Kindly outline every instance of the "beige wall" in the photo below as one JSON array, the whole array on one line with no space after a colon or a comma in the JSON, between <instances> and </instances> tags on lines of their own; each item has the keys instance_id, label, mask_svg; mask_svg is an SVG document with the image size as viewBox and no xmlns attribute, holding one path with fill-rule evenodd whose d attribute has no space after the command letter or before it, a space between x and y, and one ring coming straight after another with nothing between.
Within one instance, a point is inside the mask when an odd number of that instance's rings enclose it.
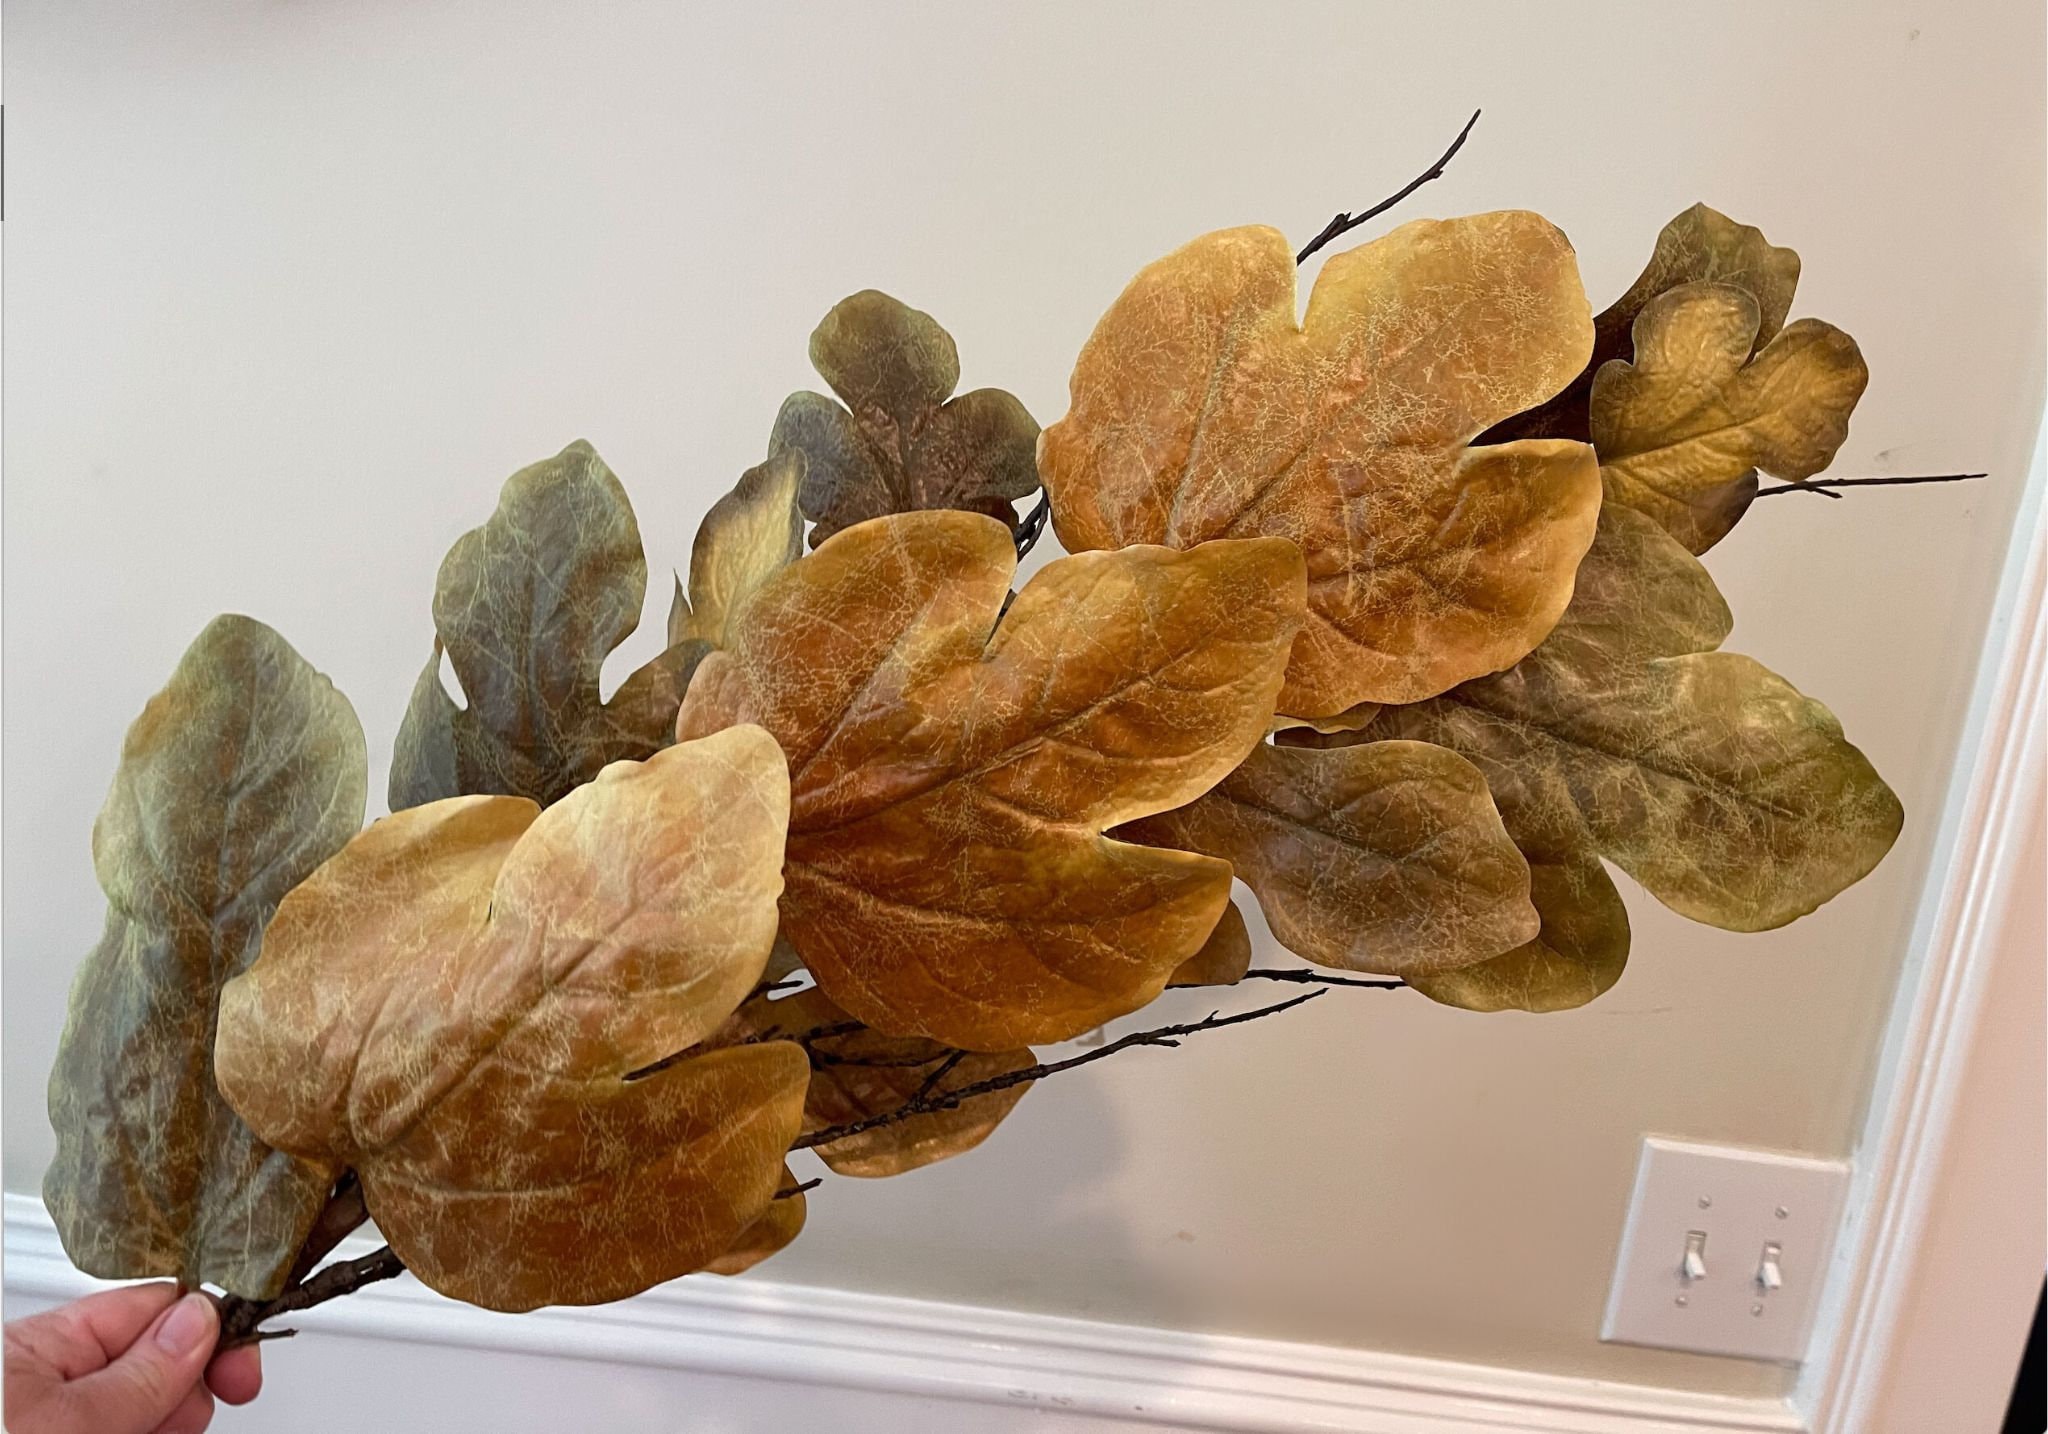
<instances>
[{"instance_id":1,"label":"beige wall","mask_svg":"<svg viewBox=\"0 0 2048 1434\"><path fill-rule=\"evenodd\" d=\"M1060 414L1072 353L1136 267L1203 229L1266 220L1299 235L1390 190L1433 157L1475 104L1487 109L1468 151L1403 216L1532 205L1572 234L1597 302L1633 276L1662 220L1701 197L1801 250L1808 268L1797 312L1828 317L1860 338L1875 375L1839 467L1854 473L1990 468L1980 486L1772 500L1713 556L1739 618L1735 642L1829 702L1908 802L1907 836L1873 880L1789 930L1747 938L1692 927L1631 890L1637 959L1619 988L1584 1013L1544 1018L1463 1016L1405 996L1333 995L1305 1013L1041 1088L984 1152L893 1183L830 1182L775 1277L1122 1319L1399 1349L1739 1392L1779 1388L1777 1369L1600 1346L1594 1336L1639 1135L1646 1131L1841 1153L1854 1129L1927 853L2006 532L2042 403L2042 12L2010 0L1715 5L797 6L12 1L7 10L8 190L5 407L5 1179L32 1190L51 1147L40 1100L70 974L101 919L85 844L124 726L212 612L243 609L274 623L352 696L371 735L374 791L429 631L434 566L513 468L587 435L632 490L657 574L683 562L698 515L761 450L779 398L810 383L804 338L836 297L875 284L937 314L960 339L967 382L1012 386L1046 422ZM650 630L612 665L616 674L653 650Z\"/></svg>"}]
</instances>

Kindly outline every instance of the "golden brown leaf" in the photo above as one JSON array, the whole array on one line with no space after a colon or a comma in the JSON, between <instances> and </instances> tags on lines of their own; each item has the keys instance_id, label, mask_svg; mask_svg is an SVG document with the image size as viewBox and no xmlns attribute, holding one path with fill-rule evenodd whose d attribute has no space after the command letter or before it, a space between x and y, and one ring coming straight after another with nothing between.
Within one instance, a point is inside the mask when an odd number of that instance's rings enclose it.
<instances>
[{"instance_id":1,"label":"golden brown leaf","mask_svg":"<svg viewBox=\"0 0 2048 1434\"><path fill-rule=\"evenodd\" d=\"M260 1142L215 1091L211 1054L220 987L254 960L265 925L284 894L353 835L363 820L367 778L363 732L349 703L273 630L246 617L222 616L203 631L127 733L119 767L93 833L94 867L109 902L104 936L79 970L48 1093L57 1154L44 1179L44 1197L69 1257L85 1273L114 1280L168 1275L190 1284L213 1283L248 1298L268 1298L279 1290L339 1173L331 1164L296 1160Z\"/></svg>"},{"instance_id":2,"label":"golden brown leaf","mask_svg":"<svg viewBox=\"0 0 2048 1434\"><path fill-rule=\"evenodd\" d=\"M852 1020L817 987L780 998L755 997L744 1005L719 1040L760 1040L774 1035L801 1042L810 1056L812 1074L804 1108L805 1133L849 1124L900 1109L919 1095L948 1092L1034 1066L1037 1056L1027 1048L988 1053L967 1052L923 1037L889 1037ZM813 1148L836 1174L857 1177L887 1177L958 1155L979 1145L1025 1095L1030 1083L1020 1084L971 1098L951 1109L920 1114Z\"/></svg>"},{"instance_id":3,"label":"golden brown leaf","mask_svg":"<svg viewBox=\"0 0 2048 1434\"><path fill-rule=\"evenodd\" d=\"M1298 639L1279 710L1292 717L1326 717L1365 702L1410 702L1514 663L1548 632L1569 599L1573 571L1590 541L1600 499L1596 462L1587 446L1553 440L1474 449L1470 441L1490 425L1552 395L1583 366L1593 333L1572 250L1558 230L1532 213L1507 212L1411 224L1327 261L1297 325L1295 264L1286 239L1272 228L1238 228L1205 236L1143 270L1106 314L1076 362L1070 413L1045 432L1040 460L1060 541L1072 551L1155 542L1185 548L1213 538L1276 535L1296 541L1308 558L1310 619Z\"/></svg>"},{"instance_id":4,"label":"golden brown leaf","mask_svg":"<svg viewBox=\"0 0 2048 1434\"><path fill-rule=\"evenodd\" d=\"M783 930L828 996L877 1030L988 1052L1071 1037L1147 1002L1213 929L1229 893L1228 867L1208 858L1129 845L1101 835L1106 827L1186 803L1236 765L1263 734L1302 607L1302 559L1291 543L1273 539L1210 544L1186 553L1148 547L1062 559L1043 568L1003 611L1017 560L1006 529L972 513L932 512L885 518L845 532L769 581L746 607L728 649L705 660L678 719L683 738L746 720L766 726L788 752L794 782Z\"/></svg>"},{"instance_id":5,"label":"golden brown leaf","mask_svg":"<svg viewBox=\"0 0 2048 1434\"><path fill-rule=\"evenodd\" d=\"M1249 968L1253 953L1248 929L1237 903L1233 899L1225 907L1222 915L1203 947L1177 967L1168 983L1170 987L1229 986L1241 981Z\"/></svg>"},{"instance_id":6,"label":"golden brown leaf","mask_svg":"<svg viewBox=\"0 0 2048 1434\"><path fill-rule=\"evenodd\" d=\"M688 594L678 585L667 630L671 646L694 638L722 646L732 616L747 597L777 571L803 555L803 521L797 499L806 463L801 452L788 452L744 472L734 489L714 503L700 526L693 545Z\"/></svg>"},{"instance_id":7,"label":"golden brown leaf","mask_svg":"<svg viewBox=\"0 0 2048 1434\"><path fill-rule=\"evenodd\" d=\"M806 1197L794 1175L785 1164L777 1195L759 1217L745 1228L726 1251L703 1267L707 1273L729 1276L741 1274L788 1246L801 1232L807 1216Z\"/></svg>"},{"instance_id":8,"label":"golden brown leaf","mask_svg":"<svg viewBox=\"0 0 2048 1434\"><path fill-rule=\"evenodd\" d=\"M1805 479L1827 467L1846 436L1849 416L1867 383L1868 372L1852 338L1824 322L1804 318L1785 328L1759 350L1761 311L1749 292L1729 285L1699 282L1670 290L1645 305L1634 327L1634 363L1616 361L1601 369L1591 388L1590 423L1608 499L1645 511L1696 554L1724 537L1756 494L1758 469L1788 480Z\"/></svg>"},{"instance_id":9,"label":"golden brown leaf","mask_svg":"<svg viewBox=\"0 0 2048 1434\"><path fill-rule=\"evenodd\" d=\"M793 393L779 412L770 442L770 458L796 452L808 461L802 485L802 512L816 523L810 539L814 546L846 527L874 517L928 509L962 509L992 516L1017 529L1013 503L1039 487L1035 461L1038 426L1016 397L999 389L980 389L953 398L960 364L952 338L928 315L875 290L852 294L833 308L810 338L810 360L845 405L813 392Z\"/></svg>"},{"instance_id":10,"label":"golden brown leaf","mask_svg":"<svg viewBox=\"0 0 2048 1434\"><path fill-rule=\"evenodd\" d=\"M372 1216L406 1266L439 1292L499 1310L618 1299L716 1260L766 1210L800 1119L807 1068L800 1048L774 1041L665 1061L717 1029L758 980L773 941L788 788L782 755L766 732L744 726L605 771L544 812L521 797L460 797L413 808L374 824L294 890L272 920L259 961L224 991L216 1056L221 1090L253 1128L282 1149L356 1169Z\"/></svg>"},{"instance_id":11,"label":"golden brown leaf","mask_svg":"<svg viewBox=\"0 0 2048 1434\"><path fill-rule=\"evenodd\" d=\"M1758 301L1760 321L1755 343L1762 346L1776 336L1788 315L1800 273L1800 257L1790 249L1771 245L1757 228L1737 223L1705 205L1697 203L1663 226L1645 269L1623 295L1595 319L1592 356L1579 376L1551 401L1498 425L1483 441L1544 437L1589 441L1588 403L1596 374L1607 362L1632 356L1632 327L1643 309L1659 295L1685 284L1713 281L1741 288Z\"/></svg>"},{"instance_id":12,"label":"golden brown leaf","mask_svg":"<svg viewBox=\"0 0 2048 1434\"><path fill-rule=\"evenodd\" d=\"M1276 716L1273 724L1273 735L1282 745L1325 746L1348 745L1342 741L1323 743L1313 740L1303 740L1297 743L1282 740L1285 734L1303 733L1318 737L1355 732L1368 726L1384 705L1368 701L1327 716L1312 718Z\"/></svg>"},{"instance_id":13,"label":"golden brown leaf","mask_svg":"<svg viewBox=\"0 0 2048 1434\"><path fill-rule=\"evenodd\" d=\"M1712 650L1727 632L1727 612L1698 561L1648 517L1619 504L1602 512L1600 534L1582 567L1572 609L1544 645L1510 673L1474 681L1430 702L1384 711L1366 735L1432 741L1464 754L1483 770L1509 830L1525 851L1605 855L1683 915L1732 930L1770 929L1809 912L1867 873L1892 845L1903 817L1896 798L1826 710L1747 657Z\"/></svg>"},{"instance_id":14,"label":"golden brown leaf","mask_svg":"<svg viewBox=\"0 0 2048 1434\"><path fill-rule=\"evenodd\" d=\"M1528 867L1505 831L1481 773L1460 755L1424 742L1376 741L1329 750L1260 746L1216 787L1187 806L1119 829L1118 835L1226 859L1257 895L1275 937L1291 950L1321 965L1399 976L1442 972L1494 957L1536 937L1539 918L1530 904Z\"/></svg>"},{"instance_id":15,"label":"golden brown leaf","mask_svg":"<svg viewBox=\"0 0 2048 1434\"><path fill-rule=\"evenodd\" d=\"M453 795L504 794L551 804L611 761L644 759L665 743L690 674L708 646L699 640L679 642L629 676L608 704L599 697L599 673L605 659L638 625L647 575L638 528L621 484L587 443L578 441L555 457L513 474L490 521L460 538L441 565L434 601L437 642L400 727L390 776L389 803L394 811ZM439 670L444 647L468 702L458 707L442 686Z\"/></svg>"},{"instance_id":16,"label":"golden brown leaf","mask_svg":"<svg viewBox=\"0 0 2048 1434\"><path fill-rule=\"evenodd\" d=\"M1410 978L1409 985L1435 1001L1476 1011L1518 1010L1548 1012L1583 1006L1613 986L1625 965L1631 939L1627 911L1599 859L1582 853L1553 861L1530 857L1531 899L1543 922L1538 937L1502 955L1458 970Z\"/></svg>"}]
</instances>

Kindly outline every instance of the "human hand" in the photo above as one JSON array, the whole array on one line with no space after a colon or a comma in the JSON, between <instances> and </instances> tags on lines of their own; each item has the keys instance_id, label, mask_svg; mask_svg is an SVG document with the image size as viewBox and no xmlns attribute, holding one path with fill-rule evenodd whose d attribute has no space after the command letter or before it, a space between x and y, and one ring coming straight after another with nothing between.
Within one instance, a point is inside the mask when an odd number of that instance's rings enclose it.
<instances>
[{"instance_id":1,"label":"human hand","mask_svg":"<svg viewBox=\"0 0 2048 1434\"><path fill-rule=\"evenodd\" d=\"M220 1319L213 1299L203 1293L179 1297L177 1285L166 1282L114 1288L5 1325L4 1420L8 1434L197 1434L211 1423L215 1398L236 1406L256 1398L262 1379L258 1346L250 1345L215 1355Z\"/></svg>"}]
</instances>

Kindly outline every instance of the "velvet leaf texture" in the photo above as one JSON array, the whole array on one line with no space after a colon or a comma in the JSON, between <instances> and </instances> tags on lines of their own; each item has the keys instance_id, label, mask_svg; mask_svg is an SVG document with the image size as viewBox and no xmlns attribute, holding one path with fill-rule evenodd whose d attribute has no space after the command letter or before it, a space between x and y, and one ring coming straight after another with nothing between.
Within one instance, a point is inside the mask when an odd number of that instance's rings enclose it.
<instances>
[{"instance_id":1,"label":"velvet leaf texture","mask_svg":"<svg viewBox=\"0 0 2048 1434\"><path fill-rule=\"evenodd\" d=\"M646 589L646 565L636 520L620 482L589 445L580 441L508 479L493 517L458 540L441 565L433 602L437 641L401 723L389 780L389 804L394 811L455 795L512 795L550 805L612 761L644 759L667 742L683 690L708 644L692 638L676 643L628 677L608 703L598 695L603 661L638 625ZM442 686L440 667L444 650L468 703L459 707Z\"/></svg>"},{"instance_id":2,"label":"velvet leaf texture","mask_svg":"<svg viewBox=\"0 0 2048 1434\"><path fill-rule=\"evenodd\" d=\"M744 609L728 647L704 660L679 715L682 739L745 721L766 727L788 753L793 787L783 932L830 999L877 1031L986 1052L1069 1038L1147 1003L1208 937L1228 900L1230 871L1223 861L1114 841L1105 829L1187 803L1239 764L1265 732L1303 607L1303 560L1292 543L1272 538L1210 543L1187 552L1144 546L1064 558L1041 569L1004 610L1017 560L1006 527L976 514L938 510L873 520L843 532L767 582Z\"/></svg>"},{"instance_id":3,"label":"velvet leaf texture","mask_svg":"<svg viewBox=\"0 0 2048 1434\"><path fill-rule=\"evenodd\" d=\"M1309 618L1297 641L1278 709L1290 718L1327 718L1366 703L1411 702L1512 664L1538 644L1563 611L1601 503L1596 461L1586 444L1551 440L1471 447L1486 428L1555 394L1583 367L1592 341L1591 318L1570 244L1539 215L1509 211L1445 221L1417 221L1326 261L1298 323L1295 263L1285 236L1253 226L1206 235L1143 270L1102 318L1075 365L1069 413L1045 432L1040 461L1060 541L1073 552L1151 542L1185 548L1216 538L1283 536L1302 548L1309 572Z\"/></svg>"},{"instance_id":4,"label":"velvet leaf texture","mask_svg":"<svg viewBox=\"0 0 2048 1434\"><path fill-rule=\"evenodd\" d=\"M1582 567L1572 608L1546 643L1510 673L1471 682L1426 703L1386 709L1362 735L1368 739L1406 738L1433 742L1464 754L1485 774L1508 830L1533 862L1570 868L1539 894L1553 958L1569 945L1586 956L1572 980L1619 968L1615 948L1625 928L1605 887L1585 866L1595 856L1612 860L1673 909L1696 920L1740 932L1771 929L1812 911L1872 869L1894 842L1903 820L1899 802L1829 712L1748 657L1716 650L1729 629L1728 610L1698 561L1648 516L1616 503L1602 511L1600 535ZM1563 935L1566 904L1579 908L1569 943Z\"/></svg>"},{"instance_id":5,"label":"velvet leaf texture","mask_svg":"<svg viewBox=\"0 0 2048 1434\"><path fill-rule=\"evenodd\" d=\"M1213 789L1187 806L1122 828L1118 835L1226 859L1257 895L1276 940L1319 965L1407 977L1466 966L1500 954L1536 936L1538 917L1529 900L1529 867L1505 831L1482 774L1465 757L1425 742L1381 741L1324 749L1262 745Z\"/></svg>"},{"instance_id":6,"label":"velvet leaf texture","mask_svg":"<svg viewBox=\"0 0 2048 1434\"><path fill-rule=\"evenodd\" d=\"M807 390L789 396L777 416L770 442L770 458L797 452L807 460L802 489L802 512L816 524L810 540L817 545L848 526L879 516L934 509L972 510L1018 527L1013 504L1040 487L1034 458L1040 428L1019 400L1004 390L985 388L955 396L960 364L954 341L930 316L878 291L864 290L836 304L810 338L810 360L840 401Z\"/></svg>"},{"instance_id":7,"label":"velvet leaf texture","mask_svg":"<svg viewBox=\"0 0 2048 1434\"><path fill-rule=\"evenodd\" d=\"M367 779L364 735L348 702L271 628L243 616L222 616L203 631L127 733L112 788L93 830L93 863L109 904L103 938L79 970L48 1096L58 1150L44 1181L44 1198L68 1253L80 1270L109 1280L166 1276L258 1299L277 1293L325 1202L339 1171L325 1156L303 1161L269 1147L243 1122L216 1091L212 1051L220 989L255 961L267 921L287 892L355 835L364 817Z\"/></svg>"},{"instance_id":8,"label":"velvet leaf texture","mask_svg":"<svg viewBox=\"0 0 2048 1434\"><path fill-rule=\"evenodd\" d=\"M377 821L309 877L279 906L256 964L225 988L216 1056L220 1088L251 1127L283 1150L355 1168L371 1215L405 1265L437 1291L500 1311L615 1300L717 1261L767 1212L800 1121L809 1068L800 1046L778 1041L696 1052L759 982L774 939L789 785L781 753L768 733L743 726L606 769L546 811L517 796L454 797Z\"/></svg>"}]
</instances>

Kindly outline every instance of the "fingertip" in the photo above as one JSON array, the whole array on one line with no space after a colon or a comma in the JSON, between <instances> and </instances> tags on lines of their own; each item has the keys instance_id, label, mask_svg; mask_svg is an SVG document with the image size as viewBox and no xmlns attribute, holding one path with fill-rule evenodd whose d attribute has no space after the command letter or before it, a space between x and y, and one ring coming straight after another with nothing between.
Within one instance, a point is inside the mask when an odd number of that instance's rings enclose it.
<instances>
[{"instance_id":1,"label":"fingertip","mask_svg":"<svg viewBox=\"0 0 2048 1434\"><path fill-rule=\"evenodd\" d=\"M196 1291L176 1301L161 1317L155 1328L156 1343L163 1353L180 1362L210 1350L218 1337L219 1319L216 1305L210 1296Z\"/></svg>"},{"instance_id":2,"label":"fingertip","mask_svg":"<svg viewBox=\"0 0 2048 1434\"><path fill-rule=\"evenodd\" d=\"M262 1384L261 1350L259 1345L245 1345L219 1354L208 1367L206 1381L213 1394L224 1403L234 1406L248 1404L261 1392Z\"/></svg>"}]
</instances>

